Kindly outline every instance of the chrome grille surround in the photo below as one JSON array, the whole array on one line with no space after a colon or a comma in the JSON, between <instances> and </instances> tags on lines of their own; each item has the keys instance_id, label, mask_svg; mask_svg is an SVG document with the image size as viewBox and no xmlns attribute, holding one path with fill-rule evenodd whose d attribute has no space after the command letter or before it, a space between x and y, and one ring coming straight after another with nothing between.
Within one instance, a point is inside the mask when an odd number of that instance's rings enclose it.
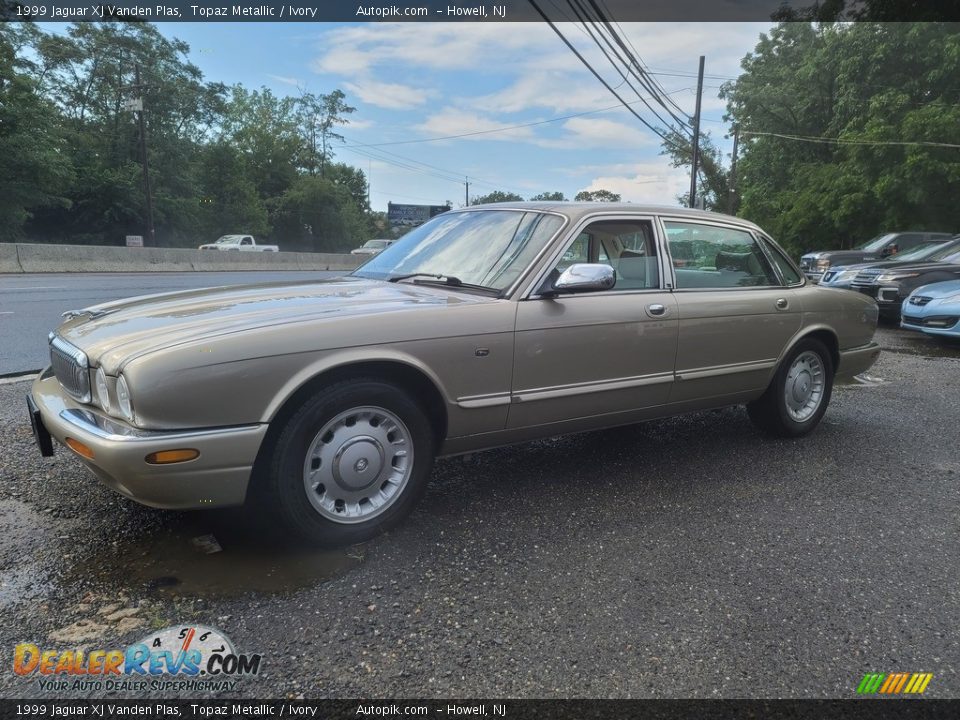
<instances>
[{"instance_id":1,"label":"chrome grille surround","mask_svg":"<svg viewBox=\"0 0 960 720\"><path fill-rule=\"evenodd\" d=\"M88 356L83 351L54 334L50 339L50 351L51 365L55 375L60 384L69 395L81 403L89 403L92 399Z\"/></svg>"}]
</instances>

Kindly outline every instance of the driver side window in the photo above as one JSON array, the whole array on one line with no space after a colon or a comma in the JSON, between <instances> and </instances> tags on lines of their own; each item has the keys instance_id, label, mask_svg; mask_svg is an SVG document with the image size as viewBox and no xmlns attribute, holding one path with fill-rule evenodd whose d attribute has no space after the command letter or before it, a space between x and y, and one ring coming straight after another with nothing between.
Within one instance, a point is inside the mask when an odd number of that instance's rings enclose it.
<instances>
[{"instance_id":1,"label":"driver side window","mask_svg":"<svg viewBox=\"0 0 960 720\"><path fill-rule=\"evenodd\" d=\"M613 291L659 288L660 284L659 270L652 222L648 220L602 220L590 224L571 242L551 274L554 279L573 264L583 263L604 264L613 268L616 280Z\"/></svg>"}]
</instances>

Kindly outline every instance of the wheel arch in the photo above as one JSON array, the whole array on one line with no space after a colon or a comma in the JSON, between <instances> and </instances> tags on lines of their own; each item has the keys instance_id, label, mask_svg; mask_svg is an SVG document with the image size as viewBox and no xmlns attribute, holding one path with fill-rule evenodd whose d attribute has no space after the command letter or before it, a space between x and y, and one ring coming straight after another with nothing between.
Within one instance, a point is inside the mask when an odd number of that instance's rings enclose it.
<instances>
[{"instance_id":1,"label":"wheel arch","mask_svg":"<svg viewBox=\"0 0 960 720\"><path fill-rule=\"evenodd\" d=\"M806 327L802 332L795 336L779 356L769 378L768 387L785 360L799 343L808 339L816 339L825 345L830 355L831 368L835 373L839 365L840 359L839 340L834 330L825 325Z\"/></svg>"},{"instance_id":2,"label":"wheel arch","mask_svg":"<svg viewBox=\"0 0 960 720\"><path fill-rule=\"evenodd\" d=\"M268 447L285 422L305 400L315 394L323 386L352 378L371 377L389 382L410 393L414 400L421 404L430 422L438 447L446 438L448 423L447 401L438 378L411 358L382 355L378 356L331 359L321 365L312 366L299 373L287 383L267 409L264 419L270 426L263 446Z\"/></svg>"}]
</instances>

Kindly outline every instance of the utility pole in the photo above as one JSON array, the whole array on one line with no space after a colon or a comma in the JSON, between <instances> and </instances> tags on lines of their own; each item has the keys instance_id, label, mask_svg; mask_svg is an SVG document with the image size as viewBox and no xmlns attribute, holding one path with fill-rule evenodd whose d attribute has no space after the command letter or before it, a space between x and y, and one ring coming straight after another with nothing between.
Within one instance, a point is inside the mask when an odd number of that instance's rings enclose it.
<instances>
[{"instance_id":1,"label":"utility pole","mask_svg":"<svg viewBox=\"0 0 960 720\"><path fill-rule=\"evenodd\" d=\"M468 177L465 177L465 206L470 206L469 193L469 182Z\"/></svg>"},{"instance_id":2,"label":"utility pole","mask_svg":"<svg viewBox=\"0 0 960 720\"><path fill-rule=\"evenodd\" d=\"M738 143L739 127L734 124L734 134L729 185L727 213L732 215L734 211L734 200L736 193L736 169L738 149Z\"/></svg>"},{"instance_id":3,"label":"utility pole","mask_svg":"<svg viewBox=\"0 0 960 720\"><path fill-rule=\"evenodd\" d=\"M154 227L152 194L149 173L147 149L147 141L145 115L143 104L143 88L141 84L140 65L135 63L135 87L140 95L140 100L138 113L139 119L140 150L142 159L143 179L146 203L146 217L147 223L145 245L150 246L155 246L155 234Z\"/></svg>"},{"instance_id":4,"label":"utility pole","mask_svg":"<svg viewBox=\"0 0 960 720\"><path fill-rule=\"evenodd\" d=\"M692 167L689 200L689 207L694 209L695 205L697 184L697 177L699 161L699 141L701 106L701 98L702 94L705 56L700 56L699 61L698 83L697 88L695 114L694 119L692 149Z\"/></svg>"}]
</instances>

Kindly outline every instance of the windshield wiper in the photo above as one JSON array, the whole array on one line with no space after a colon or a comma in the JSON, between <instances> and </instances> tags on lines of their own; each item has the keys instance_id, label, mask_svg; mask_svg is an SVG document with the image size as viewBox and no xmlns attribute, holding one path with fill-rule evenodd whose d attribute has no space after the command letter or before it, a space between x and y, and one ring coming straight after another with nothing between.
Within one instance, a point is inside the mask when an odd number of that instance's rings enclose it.
<instances>
[{"instance_id":1,"label":"windshield wiper","mask_svg":"<svg viewBox=\"0 0 960 720\"><path fill-rule=\"evenodd\" d=\"M398 282L406 279L417 278L416 284L434 284L481 291L501 296L501 291L496 288L463 282L461 279L455 276L437 273L416 272L395 276L388 279L389 282Z\"/></svg>"},{"instance_id":2,"label":"windshield wiper","mask_svg":"<svg viewBox=\"0 0 960 720\"><path fill-rule=\"evenodd\" d=\"M415 278L431 278L443 281L443 284L459 287L465 285L460 279L454 276L435 273L417 272L395 276L388 278L388 282L398 282L406 279Z\"/></svg>"}]
</instances>

